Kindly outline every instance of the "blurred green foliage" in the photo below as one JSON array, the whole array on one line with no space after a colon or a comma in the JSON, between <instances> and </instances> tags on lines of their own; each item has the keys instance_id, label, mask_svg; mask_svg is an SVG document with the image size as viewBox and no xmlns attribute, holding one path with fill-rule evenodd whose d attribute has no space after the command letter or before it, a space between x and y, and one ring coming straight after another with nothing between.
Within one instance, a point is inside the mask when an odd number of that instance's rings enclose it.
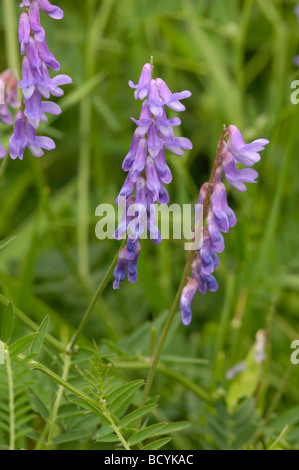
<instances>
[{"instance_id":1,"label":"blurred green foliage","mask_svg":"<svg viewBox=\"0 0 299 470\"><path fill-rule=\"evenodd\" d=\"M220 257L220 267L216 273L220 288L216 294L196 295L193 304L193 322L189 328L182 327L178 315L168 337L151 395L160 394L149 423L187 421L193 425L176 433L172 441L160 442L170 449L299 449L298 367L290 362L290 343L299 337L299 286L298 211L299 183L299 107L291 103L291 84L299 75L292 58L299 50L299 25L293 12L295 0L87 0L83 1L63 0L64 18L60 23L43 16L49 47L61 63L61 70L74 78L61 100L62 115L51 119L42 132L56 139L57 149L37 161L27 152L23 161L11 161L0 184L0 240L15 237L0 253L0 292L39 326L49 314L49 333L66 345L81 318L97 285L120 247L117 241L98 241L95 236L95 208L103 202L113 203L125 176L121 169L121 163L129 148L134 128L129 116L138 117L141 108L127 84L130 79L137 81L143 64L154 56L155 76L161 76L173 91L191 90L193 97L186 102L187 110L182 117L182 134L192 140L194 149L183 157L169 156L169 164L175 176L169 190L172 202L182 204L196 201L199 188L208 177L224 123L237 125L247 141L263 137L271 141L256 167L260 175L258 185L250 185L246 194L230 191L230 203L237 215L238 224L225 238L226 250ZM146 378L149 357L178 286L186 256L182 244L166 239L159 247L144 239L139 264L139 282L133 286L124 281L119 292L113 292L111 282L98 304L80 342L83 347L71 366L70 382L80 389L83 380L76 361L88 361L94 340L118 379L124 382ZM54 430L53 448L101 449L114 448L113 439L97 442L102 429L92 415L82 429L82 416L63 414L75 406L69 393L62 398L62 410ZM32 428L27 436L20 431L18 447L31 448L41 436L57 391L56 384L37 372L29 372L25 382L35 414L28 410ZM255 335L261 329L266 330L266 359L257 368L250 367L231 380L226 379L226 371L245 360L255 343ZM0 71L9 68L13 44L5 42L8 29L15 25L6 23L0 2ZM60 375L64 363L49 343L43 350L42 359ZM13 341L31 332L17 314L14 324ZM216 399L216 405L205 404L199 392L203 389ZM11 130L1 124L0 139L6 146ZM9 429L0 426L0 444L6 447ZM130 412L139 405L141 392L137 391ZM0 322L5 321L3 304ZM14 0L17 14L20 0Z\"/></svg>"}]
</instances>

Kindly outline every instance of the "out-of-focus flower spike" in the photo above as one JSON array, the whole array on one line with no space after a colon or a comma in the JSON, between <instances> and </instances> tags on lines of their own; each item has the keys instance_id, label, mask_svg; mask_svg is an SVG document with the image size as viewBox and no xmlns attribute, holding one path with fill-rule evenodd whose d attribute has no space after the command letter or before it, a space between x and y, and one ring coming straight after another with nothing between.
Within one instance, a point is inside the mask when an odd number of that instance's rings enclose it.
<instances>
[{"instance_id":1,"label":"out-of-focus flower spike","mask_svg":"<svg viewBox=\"0 0 299 470\"><path fill-rule=\"evenodd\" d=\"M218 284L212 272L219 267L219 259L216 253L221 253L225 247L222 232L227 233L231 227L235 226L237 221L234 211L228 206L226 189L222 181L223 172L230 186L244 193L247 189L244 183L256 183L258 173L251 168L237 168L239 163L249 167L260 160L259 152L263 150L269 141L265 139L258 139L246 145L239 129L231 124L228 128L224 128L218 147L217 154L210 180L201 187L198 203L203 205L205 223L202 246L196 253L191 265L192 278L197 282L199 291L204 294L208 291L217 292ZM184 302L185 290L182 290L181 312L183 320L186 308L187 318L191 318L191 308L189 302L186 307ZM187 293L190 280L185 288ZM192 291L191 301L194 294Z\"/></svg>"}]
</instances>

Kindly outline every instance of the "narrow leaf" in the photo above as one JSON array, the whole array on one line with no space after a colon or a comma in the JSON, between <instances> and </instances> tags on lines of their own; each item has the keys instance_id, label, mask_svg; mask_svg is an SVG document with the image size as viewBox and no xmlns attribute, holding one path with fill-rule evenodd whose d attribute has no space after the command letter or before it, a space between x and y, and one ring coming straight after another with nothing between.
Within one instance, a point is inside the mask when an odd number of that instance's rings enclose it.
<instances>
[{"instance_id":1,"label":"narrow leaf","mask_svg":"<svg viewBox=\"0 0 299 470\"><path fill-rule=\"evenodd\" d=\"M150 426L140 431L139 431L130 437L129 441L129 445L133 446L149 438L156 436L160 430L161 431L167 424L168 423L159 423Z\"/></svg>"},{"instance_id":2,"label":"narrow leaf","mask_svg":"<svg viewBox=\"0 0 299 470\"><path fill-rule=\"evenodd\" d=\"M14 315L13 303L11 302L8 306L4 315L4 320L3 322L1 334L1 338L4 343L8 343L11 337L12 331L13 331Z\"/></svg>"},{"instance_id":3,"label":"narrow leaf","mask_svg":"<svg viewBox=\"0 0 299 470\"><path fill-rule=\"evenodd\" d=\"M147 445L140 450L157 450L163 447L169 442L171 441L171 438L170 438L166 437L168 438L163 438L155 441Z\"/></svg>"},{"instance_id":4,"label":"narrow leaf","mask_svg":"<svg viewBox=\"0 0 299 470\"><path fill-rule=\"evenodd\" d=\"M119 428L121 429L130 425L132 425L137 421L144 416L148 414L156 408L157 407L156 403L151 405L147 405L141 408L134 411L122 419L119 424Z\"/></svg>"},{"instance_id":5,"label":"narrow leaf","mask_svg":"<svg viewBox=\"0 0 299 470\"><path fill-rule=\"evenodd\" d=\"M47 315L44 319L41 325L37 331L36 335L32 342L30 350L30 354L33 354L38 355L42 346L48 329L49 323L49 316Z\"/></svg>"}]
</instances>

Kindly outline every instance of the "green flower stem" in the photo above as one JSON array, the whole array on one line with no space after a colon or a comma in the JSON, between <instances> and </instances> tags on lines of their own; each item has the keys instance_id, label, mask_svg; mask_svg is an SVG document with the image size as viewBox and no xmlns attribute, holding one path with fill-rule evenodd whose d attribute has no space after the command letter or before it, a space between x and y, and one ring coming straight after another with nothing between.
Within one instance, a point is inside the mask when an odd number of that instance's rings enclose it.
<instances>
[{"instance_id":1,"label":"green flower stem","mask_svg":"<svg viewBox=\"0 0 299 470\"><path fill-rule=\"evenodd\" d=\"M41 450L43 447L45 440L46 442L46 447L50 446L53 438L57 417L59 411L60 405L63 395L64 390L64 386L60 385L58 389L55 401L52 408L51 413L41 436L34 450ZM62 380L67 381L72 360L70 355L64 354L64 365L62 375Z\"/></svg>"},{"instance_id":2,"label":"green flower stem","mask_svg":"<svg viewBox=\"0 0 299 470\"><path fill-rule=\"evenodd\" d=\"M69 245L66 241L63 231L58 225L56 216L53 211L50 203L49 194L45 202L45 209L47 217L51 224L51 230L54 242L64 258L66 263L69 267L74 278L82 287L87 298L90 299L94 293L94 288L89 279L82 278L77 264L74 260L69 248ZM101 308L101 305L97 305L96 308L98 313L101 318L102 325L105 327L107 336L116 341L117 326L112 320L106 313L104 308ZM47 186L48 188L47 182L41 168L36 159L30 159L31 168L35 175L34 181L41 196Z\"/></svg>"},{"instance_id":3,"label":"green flower stem","mask_svg":"<svg viewBox=\"0 0 299 470\"><path fill-rule=\"evenodd\" d=\"M194 251L190 252L190 253L184 269L180 284L175 297L174 301L163 329L161 335L150 369L146 382L143 394L141 407L146 404L153 381L157 368L161 353L163 348L170 328L176 313L179 304L181 293L186 283L194 256Z\"/></svg>"},{"instance_id":4,"label":"green flower stem","mask_svg":"<svg viewBox=\"0 0 299 470\"><path fill-rule=\"evenodd\" d=\"M142 407L146 404L153 381L158 364L161 353L163 348L170 328L176 313L179 303L182 291L186 283L194 256L194 251L191 251L187 260L183 273L180 284L175 297L174 301L163 329L161 335L152 363L147 379L142 399ZM226 127L224 127L218 146L208 185L206 196L203 203L203 221L206 217L208 212L210 201L210 197L217 170L221 162L221 153L225 136L227 131Z\"/></svg>"},{"instance_id":5,"label":"green flower stem","mask_svg":"<svg viewBox=\"0 0 299 470\"><path fill-rule=\"evenodd\" d=\"M41 372L46 375L63 388L84 401L85 403L90 405L94 408L98 409L105 417L108 420L111 427L114 431L118 437L120 441L126 450L131 450L126 440L109 412L106 407L104 403L98 402L66 381L64 378L59 376L45 366L40 363L33 360L28 360L26 366L32 370L36 370ZM19 360L24 360L24 355L18 355Z\"/></svg>"},{"instance_id":6,"label":"green flower stem","mask_svg":"<svg viewBox=\"0 0 299 470\"><path fill-rule=\"evenodd\" d=\"M118 260L119 254L125 245L126 240L124 240L118 252L112 262L109 268L97 289L78 327L76 331L67 348L67 354L71 354L74 348L77 343L80 336L84 330L87 323L90 317L99 298L103 292L107 285L112 275Z\"/></svg>"},{"instance_id":7,"label":"green flower stem","mask_svg":"<svg viewBox=\"0 0 299 470\"><path fill-rule=\"evenodd\" d=\"M7 373L8 380L9 400L9 424L10 430L9 449L11 450L15 450L15 419L14 396L14 391L13 376L11 363L10 356L8 349L5 344L5 361Z\"/></svg>"},{"instance_id":8,"label":"green flower stem","mask_svg":"<svg viewBox=\"0 0 299 470\"><path fill-rule=\"evenodd\" d=\"M89 268L89 251L88 247L89 229L88 223L89 205L90 167L91 160L92 106L91 96L89 95L82 100L80 105L79 120L79 130L80 138L78 172L78 220L77 231L78 253L78 267L80 274L83 279L89 280L90 275ZM86 46L84 57L85 57L85 76L86 80L92 79L95 74L95 66L98 49L98 40L103 34L107 24L109 17L114 5L114 0L102 1L98 10L95 10L95 4L94 0L87 0L86 5L88 18L87 31L85 42Z\"/></svg>"},{"instance_id":9,"label":"green flower stem","mask_svg":"<svg viewBox=\"0 0 299 470\"><path fill-rule=\"evenodd\" d=\"M8 165L10 159L10 155L8 153L5 158L3 160L0 167L0 182L1 180L4 175Z\"/></svg>"}]
</instances>

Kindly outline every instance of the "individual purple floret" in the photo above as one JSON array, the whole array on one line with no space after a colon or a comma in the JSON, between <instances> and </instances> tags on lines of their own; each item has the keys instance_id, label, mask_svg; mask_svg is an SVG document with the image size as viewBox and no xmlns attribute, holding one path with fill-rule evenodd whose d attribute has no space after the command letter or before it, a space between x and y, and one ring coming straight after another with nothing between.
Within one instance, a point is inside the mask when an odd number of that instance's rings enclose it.
<instances>
[{"instance_id":1,"label":"individual purple floret","mask_svg":"<svg viewBox=\"0 0 299 470\"><path fill-rule=\"evenodd\" d=\"M9 147L11 158L23 158L24 149L28 147L32 154L37 157L43 155L42 149L51 150L55 148L53 140L46 137L40 137L36 136L35 131L39 126L40 122L48 122L47 114L52 114L57 115L61 113L60 107L55 103L51 101L44 101L43 98L47 99L52 95L56 97L61 97L64 93L60 86L72 83L72 79L66 75L58 75L51 79L48 68L58 72L60 65L53 54L49 51L46 41L46 35L40 21L40 9L47 13L51 18L58 19L63 18L63 11L58 7L52 4L47 0L24 0L20 6L25 7L25 11L20 14L19 33L20 53L24 55L22 65L22 79L19 83L19 87L22 89L23 99L20 114L18 113L15 123L14 133L10 140ZM21 128L25 130L20 132L20 123L22 122Z\"/></svg>"},{"instance_id":2,"label":"individual purple floret","mask_svg":"<svg viewBox=\"0 0 299 470\"><path fill-rule=\"evenodd\" d=\"M28 147L32 154L36 157L41 157L44 153L42 149L51 150L55 148L55 144L53 140L48 137L36 136L35 130L26 117L22 111L19 111L16 116L14 130L14 132L10 139L9 144L9 152L12 159L18 158L22 161L25 149Z\"/></svg>"},{"instance_id":3,"label":"individual purple floret","mask_svg":"<svg viewBox=\"0 0 299 470\"><path fill-rule=\"evenodd\" d=\"M166 162L165 149L169 150L178 155L184 155L184 149L192 149L192 144L189 139L181 137L174 137L173 127L181 125L179 118L167 119L165 106L178 111L184 111L185 107L179 101L192 95L189 91L172 94L163 80L159 79L153 80L152 75L153 66L149 63L143 67L139 82L136 86L131 80L128 85L136 90L134 94L136 100L144 100L142 106L140 117L138 120L131 118L137 127L134 133L130 149L123 162L122 168L128 175L116 201L117 204L125 203L125 210L119 225L115 233L115 238L120 239L128 232L127 246L121 251L118 263L114 273L115 280L113 288L117 289L128 273L128 281L137 282L137 262L140 251L139 240L146 231L149 235L151 240L157 244L161 242L161 235L156 224L156 203L168 204L169 196L164 184L169 184L172 180L171 171Z\"/></svg>"},{"instance_id":4,"label":"individual purple floret","mask_svg":"<svg viewBox=\"0 0 299 470\"><path fill-rule=\"evenodd\" d=\"M213 274L218 267L219 261L217 254L223 252L225 248L223 233L228 233L229 229L235 226L237 221L235 214L232 209L228 206L226 188L222 181L223 173L229 185L242 192L247 190L245 183L256 183L257 174L251 167L261 159L259 152L263 150L269 141L265 139L259 139L249 144L245 143L243 138L236 126L231 125L224 129L221 139L218 145L218 150L210 181L202 185L197 203L203 205L203 214L206 224L203 230L203 240L201 248L195 252L191 267L191 277L182 292L180 308L183 325L188 325L191 321L191 303L195 294L196 286L200 293L204 294L208 291L215 292L218 288L218 284ZM239 163L249 168L238 168Z\"/></svg>"},{"instance_id":5,"label":"individual purple floret","mask_svg":"<svg viewBox=\"0 0 299 470\"><path fill-rule=\"evenodd\" d=\"M191 323L192 318L191 303L196 292L198 288L198 282L195 278L191 278L188 283L183 290L181 295L180 304L182 323L187 326Z\"/></svg>"}]
</instances>

